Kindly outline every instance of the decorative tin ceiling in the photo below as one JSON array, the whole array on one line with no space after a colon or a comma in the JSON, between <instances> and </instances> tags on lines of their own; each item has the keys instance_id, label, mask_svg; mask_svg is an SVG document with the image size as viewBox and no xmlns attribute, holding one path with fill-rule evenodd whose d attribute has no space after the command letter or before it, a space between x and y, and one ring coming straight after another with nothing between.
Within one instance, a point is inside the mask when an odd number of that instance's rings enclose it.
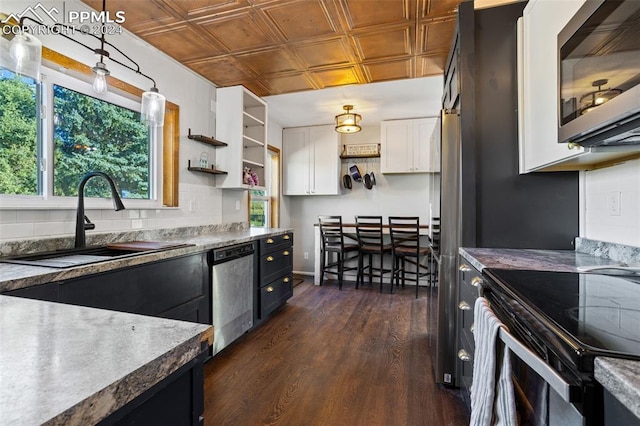
<instances>
[{"instance_id":1,"label":"decorative tin ceiling","mask_svg":"<svg viewBox=\"0 0 640 426\"><path fill-rule=\"evenodd\" d=\"M107 9L113 13L125 10L126 17L125 28L206 78L219 87L241 84L260 96L296 92L350 84L360 84L438 75L442 73L454 31L456 8L460 0L127 0L107 0ZM102 9L101 0L82 0L97 11Z\"/></svg>"}]
</instances>

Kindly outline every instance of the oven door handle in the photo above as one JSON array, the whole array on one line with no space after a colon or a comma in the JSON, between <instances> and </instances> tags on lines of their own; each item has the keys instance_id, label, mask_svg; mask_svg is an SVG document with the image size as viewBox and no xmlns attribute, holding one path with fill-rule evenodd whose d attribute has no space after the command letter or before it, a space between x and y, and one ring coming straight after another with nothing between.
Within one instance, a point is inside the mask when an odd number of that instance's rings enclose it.
<instances>
[{"instance_id":1,"label":"oven door handle","mask_svg":"<svg viewBox=\"0 0 640 426\"><path fill-rule=\"evenodd\" d=\"M571 384L567 383L561 376L539 357L520 342L503 327L499 328L499 336L506 346L534 371L557 392L564 401L571 402Z\"/></svg>"}]
</instances>

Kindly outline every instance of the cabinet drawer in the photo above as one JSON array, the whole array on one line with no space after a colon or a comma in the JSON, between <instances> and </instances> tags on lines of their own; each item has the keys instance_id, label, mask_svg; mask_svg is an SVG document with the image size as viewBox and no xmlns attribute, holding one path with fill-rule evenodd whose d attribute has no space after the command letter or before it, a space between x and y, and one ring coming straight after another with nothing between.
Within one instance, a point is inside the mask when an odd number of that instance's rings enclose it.
<instances>
[{"instance_id":1,"label":"cabinet drawer","mask_svg":"<svg viewBox=\"0 0 640 426\"><path fill-rule=\"evenodd\" d=\"M293 294L293 274L290 273L285 276L278 279L260 288L260 306L261 318L264 318L279 307L283 305Z\"/></svg>"},{"instance_id":2,"label":"cabinet drawer","mask_svg":"<svg viewBox=\"0 0 640 426\"><path fill-rule=\"evenodd\" d=\"M278 251L274 251L268 254L261 255L260 260L260 285L262 286L292 271L292 262L293 254L290 247Z\"/></svg>"},{"instance_id":3,"label":"cabinet drawer","mask_svg":"<svg viewBox=\"0 0 640 426\"><path fill-rule=\"evenodd\" d=\"M261 239L260 242L260 253L265 254L270 253L276 251L280 251L286 248L290 248L293 244L293 233L286 233L281 235L277 235Z\"/></svg>"}]
</instances>

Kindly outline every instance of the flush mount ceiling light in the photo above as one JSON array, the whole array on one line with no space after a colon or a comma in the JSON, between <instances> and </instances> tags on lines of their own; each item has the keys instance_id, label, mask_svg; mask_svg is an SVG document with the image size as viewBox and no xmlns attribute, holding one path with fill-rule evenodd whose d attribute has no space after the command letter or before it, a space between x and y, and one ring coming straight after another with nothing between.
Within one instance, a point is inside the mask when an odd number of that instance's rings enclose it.
<instances>
[{"instance_id":1,"label":"flush mount ceiling light","mask_svg":"<svg viewBox=\"0 0 640 426\"><path fill-rule=\"evenodd\" d=\"M11 31L15 34L12 39L7 50L2 50L2 62L19 75L25 75L40 80L40 75L42 43L35 37L27 32L29 27L25 25L25 21L30 21L41 27L38 31L42 34L57 34L97 54L98 60L92 70L95 75L93 88L96 93L103 94L109 91L106 78L110 73L106 61L113 62L138 74L148 79L153 83L153 87L142 94L141 113L141 121L151 127L162 127L164 123L165 108L166 98L159 93L154 79L141 72L139 65L131 58L114 45L105 40L105 21L107 16L106 9L106 0L103 0L101 17L103 17L102 27L99 36L87 31L75 31L75 28L68 25L57 23L49 26L28 16L22 16L16 28ZM95 48L75 39L67 34L79 34L92 37L100 41L100 46ZM105 44L123 58L115 60L105 48ZM3 33L7 32L3 28Z\"/></svg>"},{"instance_id":2,"label":"flush mount ceiling light","mask_svg":"<svg viewBox=\"0 0 640 426\"><path fill-rule=\"evenodd\" d=\"M614 88L615 89L610 88L602 89L602 86L608 84L608 79L600 79L592 82L592 86L597 88L597 90L587 93L580 98L580 115L587 113L600 105L612 99L621 93L622 93L622 90Z\"/></svg>"},{"instance_id":3,"label":"flush mount ceiling light","mask_svg":"<svg viewBox=\"0 0 640 426\"><path fill-rule=\"evenodd\" d=\"M360 131L361 127L359 123L361 119L361 115L350 112L353 108L353 105L344 105L343 108L345 112L341 114L335 116L336 125L335 130L340 133L355 133Z\"/></svg>"}]
</instances>

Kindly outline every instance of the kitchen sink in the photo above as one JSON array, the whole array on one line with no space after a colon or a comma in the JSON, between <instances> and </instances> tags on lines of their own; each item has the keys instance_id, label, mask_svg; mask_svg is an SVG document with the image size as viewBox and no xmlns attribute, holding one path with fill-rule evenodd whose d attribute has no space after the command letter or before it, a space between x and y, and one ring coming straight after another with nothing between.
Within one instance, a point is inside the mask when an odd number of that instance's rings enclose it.
<instances>
[{"instance_id":1,"label":"kitchen sink","mask_svg":"<svg viewBox=\"0 0 640 426\"><path fill-rule=\"evenodd\" d=\"M193 244L160 243L148 244L152 242L132 242L131 248L127 248L127 243L119 244L112 246L99 246L69 249L29 254L0 258L0 262L36 266L42 266L56 268L66 268L111 260L124 258L182 247L188 246Z\"/></svg>"}]
</instances>

